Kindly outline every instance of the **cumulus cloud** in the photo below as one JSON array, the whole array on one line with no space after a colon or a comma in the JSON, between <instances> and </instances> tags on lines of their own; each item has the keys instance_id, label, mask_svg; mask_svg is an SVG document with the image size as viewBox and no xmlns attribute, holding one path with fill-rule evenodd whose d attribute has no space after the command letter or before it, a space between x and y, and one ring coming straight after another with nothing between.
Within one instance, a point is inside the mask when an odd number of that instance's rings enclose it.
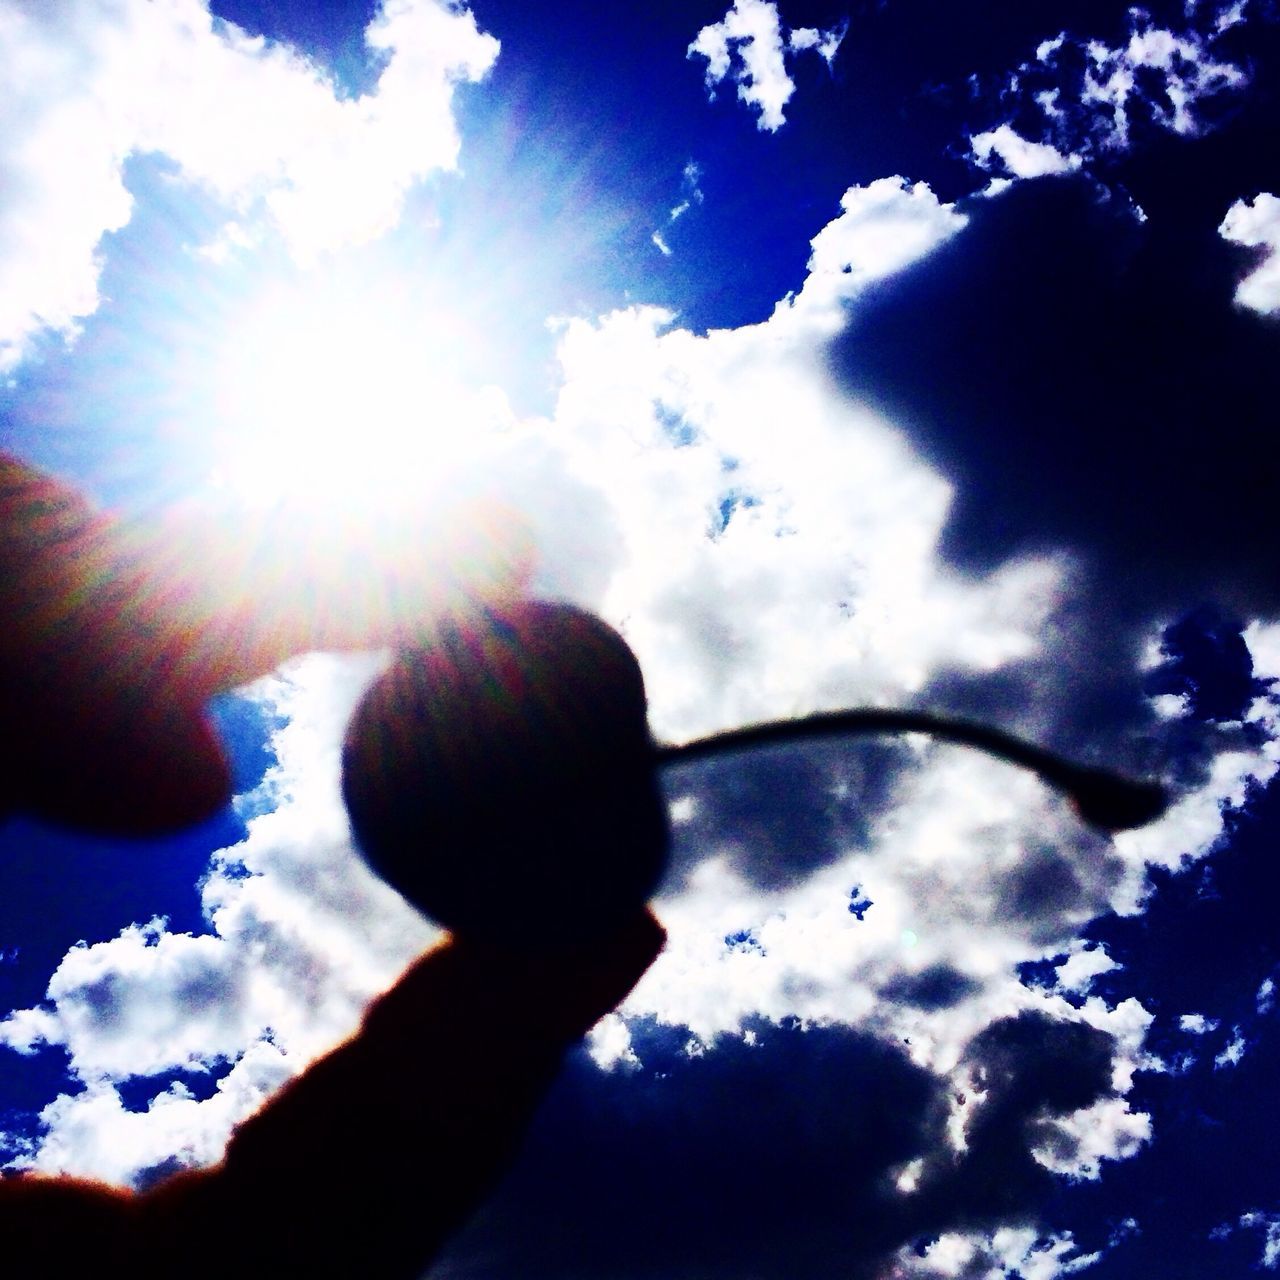
<instances>
[{"instance_id":1,"label":"cumulus cloud","mask_svg":"<svg viewBox=\"0 0 1280 1280\"><path fill-rule=\"evenodd\" d=\"M1238 1228L1261 1232L1263 1239L1263 1249L1259 1261L1264 1268L1273 1270L1280 1266L1280 1214L1252 1210L1241 1215L1238 1221ZM1227 1233L1232 1229L1228 1226Z\"/></svg>"},{"instance_id":2,"label":"cumulus cloud","mask_svg":"<svg viewBox=\"0 0 1280 1280\"><path fill-rule=\"evenodd\" d=\"M1211 1031L1216 1030L1219 1024L1217 1020L1210 1018L1203 1014L1198 1013L1182 1014L1179 1019L1179 1026L1181 1030L1197 1036L1206 1034Z\"/></svg>"},{"instance_id":3,"label":"cumulus cloud","mask_svg":"<svg viewBox=\"0 0 1280 1280\"><path fill-rule=\"evenodd\" d=\"M1049 1174L1017 1148L1027 1129L1105 1084L1106 1053L1094 1032L1034 1016L998 1024L976 1049L970 1064L984 1091L966 1150L952 1150L946 1135L948 1086L908 1060L902 1046L842 1027L754 1022L742 1036L723 1036L707 1047L690 1046L682 1029L645 1021L634 1026L636 1060L608 1075L577 1056L540 1117L524 1154L504 1186L431 1273L443 1280L491 1274L496 1256L523 1276L548 1277L599 1272L627 1278L666 1274L672 1255L697 1274L844 1275L856 1280L893 1274L894 1253L902 1239L935 1237L957 1219L1003 1236L1002 1217L1025 1218ZM577 1209L570 1231L537 1230L567 1202ZM900 1172L941 1151L915 1188ZM662 1232L637 1230L637 1224L661 1221Z\"/></svg>"},{"instance_id":4,"label":"cumulus cloud","mask_svg":"<svg viewBox=\"0 0 1280 1280\"><path fill-rule=\"evenodd\" d=\"M215 257L228 252L265 220L300 260L374 238L394 225L411 184L456 164L459 142L450 107L455 84L481 78L496 58L498 42L480 32L470 12L430 0L386 0L365 32L371 55L383 63L376 87L359 98L342 97L329 75L288 47L264 41L210 15L205 0L122 0L110 5L74 0L32 6L7 0L0 7L0 70L7 88L0 109L0 181L6 193L0 234L0 369L14 367L32 338L44 329L70 335L97 306L102 237L128 223L133 208L124 168L132 156L156 154L171 162L181 180L211 195L228 210L227 229L208 247Z\"/></svg>"},{"instance_id":5,"label":"cumulus cloud","mask_svg":"<svg viewBox=\"0 0 1280 1280\"><path fill-rule=\"evenodd\" d=\"M900 175L849 188L841 198L841 214L822 228L812 241L807 276L799 293L779 303L774 319L779 329L793 317L798 317L803 335L814 342L838 332L845 325L844 305L870 284L893 275L923 258L963 229L968 219L953 206L938 200L926 184L909 182Z\"/></svg>"},{"instance_id":6,"label":"cumulus cloud","mask_svg":"<svg viewBox=\"0 0 1280 1280\"><path fill-rule=\"evenodd\" d=\"M987 1280L992 1277L1017 1275L1028 1280L1052 1280L1084 1270L1100 1260L1101 1253L1080 1253L1070 1232L1046 1235L1033 1227L1003 1227L991 1233L972 1232L948 1232L929 1242L922 1251L905 1247L898 1252L886 1274L886 1280Z\"/></svg>"},{"instance_id":7,"label":"cumulus cloud","mask_svg":"<svg viewBox=\"0 0 1280 1280\"><path fill-rule=\"evenodd\" d=\"M1097 1180L1101 1176L1103 1160L1130 1159L1152 1138L1153 1130L1151 1116L1132 1110L1128 1099L1112 1096L1064 1116L1054 1118L1046 1123L1043 1144L1033 1150L1034 1159L1052 1171L1077 1179Z\"/></svg>"},{"instance_id":8,"label":"cumulus cloud","mask_svg":"<svg viewBox=\"0 0 1280 1280\"><path fill-rule=\"evenodd\" d=\"M1218 1070L1237 1066L1242 1060L1248 1047L1248 1042L1239 1027L1235 1027L1230 1041L1214 1056L1214 1067Z\"/></svg>"},{"instance_id":9,"label":"cumulus cloud","mask_svg":"<svg viewBox=\"0 0 1280 1280\"><path fill-rule=\"evenodd\" d=\"M1127 1100L1135 1073L1154 1065L1144 1046L1152 1015L1137 1001L1086 996L1095 978L1115 967L1103 948L1078 943L1079 928L1106 909L1138 909L1149 863L1206 855L1222 834L1222 802L1242 804L1250 781L1270 775L1266 749L1223 751L1206 778L1156 828L1111 842L1086 832L1032 780L963 752L915 746L880 766L834 749L742 761L733 777L689 770L669 779L677 822L676 866L658 904L671 935L668 950L592 1046L596 1062L615 1069L616 1104L626 1115L635 1082L670 1069L650 1030L669 1027L687 1061L715 1063L738 1042L759 1050L772 1026L836 1029L901 1049L932 1106L961 1091L967 1099L951 1126L922 1145L960 1163L935 1167L886 1145L876 1177L897 1175L911 1221L942 1225L961 1212L952 1180L979 1167L1019 1171L1029 1190L1049 1176L1095 1178L1105 1161L1129 1158L1151 1137L1151 1120ZM864 207L882 211L886 261L908 260L920 224L959 231L931 196L892 179L846 196L846 213L816 239L809 281L763 325L696 336L674 326L670 314L642 307L567 326L560 351L567 379L554 422L573 464L610 499L621 554L600 605L623 625L649 675L654 727L674 739L736 722L861 700L904 700L938 669L998 670L1040 650L1072 586L1064 564L1048 557L1011 562L987 577L938 577L937 538L948 495L882 418L835 399L810 354L834 307L801 305L825 284L858 324L859 274L831 264L880 260L843 249ZM482 1219L484 1249L502 1239L527 1274L563 1274L569 1263L525 1256L522 1201ZM1025 1247L1017 1258L1048 1277L1085 1262L1067 1243L1056 1250ZM1053 989L1032 990L1017 975L1027 960L1061 956ZM475 1274L464 1244L440 1274ZM995 1234L966 1237L973 1258L990 1257ZM1064 693L1049 683L1030 719L1042 718ZM821 1051L802 1034L793 1041L793 1061ZM901 210L900 239L891 234L893 211ZM625 469L626 489L607 479Z\"/></svg>"},{"instance_id":10,"label":"cumulus cloud","mask_svg":"<svg viewBox=\"0 0 1280 1280\"><path fill-rule=\"evenodd\" d=\"M1138 101L1153 113L1156 123L1177 133L1188 134L1197 131L1195 108L1199 100L1245 84L1244 70L1228 62L1216 60L1211 50L1212 37L1193 30L1177 32L1147 24L1141 15L1137 15L1128 42L1115 48L1093 39L1086 44L1089 65L1084 78L1083 103L1098 110L1101 135L1106 145L1123 146L1130 140L1131 112ZM1154 81L1154 93L1144 82L1144 77Z\"/></svg>"},{"instance_id":11,"label":"cumulus cloud","mask_svg":"<svg viewBox=\"0 0 1280 1280\"><path fill-rule=\"evenodd\" d=\"M270 1041L259 1039L242 1049L230 1071L219 1079L211 1096L200 1100L180 1080L157 1092L144 1109L127 1106L114 1082L102 1079L88 1083L82 1091L58 1096L40 1112L41 1141L15 1164L49 1173L68 1173L95 1178L118 1185L139 1184L165 1172L214 1163L221 1157L233 1125L256 1109L295 1073L298 1066Z\"/></svg>"},{"instance_id":12,"label":"cumulus cloud","mask_svg":"<svg viewBox=\"0 0 1280 1280\"><path fill-rule=\"evenodd\" d=\"M1237 286L1235 298L1239 305L1261 314L1272 314L1280 310L1280 199L1270 193L1264 192L1249 200L1238 200L1229 210L1218 230L1225 240L1259 251L1257 263Z\"/></svg>"},{"instance_id":13,"label":"cumulus cloud","mask_svg":"<svg viewBox=\"0 0 1280 1280\"><path fill-rule=\"evenodd\" d=\"M1118 967L1102 946L1089 946L1081 942L1074 942L1070 948L1066 958L1055 967L1056 990L1082 995L1090 989L1095 978Z\"/></svg>"},{"instance_id":14,"label":"cumulus cloud","mask_svg":"<svg viewBox=\"0 0 1280 1280\"><path fill-rule=\"evenodd\" d=\"M95 1079L132 1074L148 1075L238 1053L244 1040L236 1011L245 997L240 985L247 976L228 970L229 955L214 938L166 933L162 919L143 926L131 926L113 940L72 948L50 980L47 993L54 1010L37 1021L17 1015L10 1044L29 1049L39 1042L65 1046L83 1079Z\"/></svg>"},{"instance_id":15,"label":"cumulus cloud","mask_svg":"<svg viewBox=\"0 0 1280 1280\"><path fill-rule=\"evenodd\" d=\"M786 32L777 5L768 0L736 0L721 21L702 28L687 50L690 57L698 56L707 60L705 80L711 98L722 81L731 77L737 84L737 98L758 112L757 128L774 133L785 123L785 108L797 89L787 69L787 58L805 50L815 49L830 67L845 34L845 26L820 31L809 27Z\"/></svg>"}]
</instances>

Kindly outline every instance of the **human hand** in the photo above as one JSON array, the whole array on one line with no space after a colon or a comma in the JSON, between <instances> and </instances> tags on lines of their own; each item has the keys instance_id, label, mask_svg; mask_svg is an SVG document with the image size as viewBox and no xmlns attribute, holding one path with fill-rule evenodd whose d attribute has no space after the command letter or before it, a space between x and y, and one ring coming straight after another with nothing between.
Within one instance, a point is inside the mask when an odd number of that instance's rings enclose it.
<instances>
[{"instance_id":1,"label":"human hand","mask_svg":"<svg viewBox=\"0 0 1280 1280\"><path fill-rule=\"evenodd\" d=\"M361 520L284 508L234 510L210 497L129 522L96 510L72 487L4 454L0 459L0 720L15 750L0 786L0 812L24 811L61 824L105 833L144 834L180 827L210 815L230 797L229 769L203 708L211 695L261 677L290 656L308 650L373 648L402 642L431 615L517 594L529 569L528 540L517 515L480 495L464 493L430 510L401 509Z\"/></svg>"},{"instance_id":2,"label":"human hand","mask_svg":"<svg viewBox=\"0 0 1280 1280\"><path fill-rule=\"evenodd\" d=\"M226 764L202 708L210 694L255 678L302 649L402 644L416 637L425 619L518 595L528 561L513 518L471 500L451 522L420 517L357 531L295 524L281 511L233 527L209 505L170 512L145 527L97 513L69 487L12 459L0 458L0 601L10 625L0 636L0 721L25 747L27 759L10 783L2 806L92 830L143 833L195 821L225 801L230 786ZM191 1246L233 1221L256 1241L259 1275L339 1273L411 1277L500 1177L565 1050L628 993L663 945L663 930L640 907L590 940L532 953L468 939L449 939L421 959L370 1011L359 1035L317 1062L236 1132L221 1166L178 1176L143 1196L66 1179L8 1178L0 1195L0 1228L11 1263L57 1277L126 1269L141 1276L169 1276L176 1256L189 1276L206 1264Z\"/></svg>"}]
</instances>

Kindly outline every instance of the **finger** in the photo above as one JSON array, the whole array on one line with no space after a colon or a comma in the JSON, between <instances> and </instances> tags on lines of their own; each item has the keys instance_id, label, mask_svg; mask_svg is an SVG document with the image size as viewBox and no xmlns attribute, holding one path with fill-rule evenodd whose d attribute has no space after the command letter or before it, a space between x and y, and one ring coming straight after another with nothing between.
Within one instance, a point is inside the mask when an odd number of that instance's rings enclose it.
<instances>
[{"instance_id":1,"label":"finger","mask_svg":"<svg viewBox=\"0 0 1280 1280\"><path fill-rule=\"evenodd\" d=\"M282 508L247 514L206 499L189 502L154 521L123 522L95 509L71 487L12 458L0 456L0 606L10 623L0 634L0 718L22 758L0 802L57 821L106 831L151 832L198 821L225 803L230 785L226 761L201 707L212 694L251 681L296 653L319 648L373 648L396 643L442 611L471 608L518 590L528 572L529 540L519 516L479 493L463 493L423 510L405 507L359 521Z\"/></svg>"},{"instance_id":2,"label":"finger","mask_svg":"<svg viewBox=\"0 0 1280 1280\"><path fill-rule=\"evenodd\" d=\"M113 687L101 688L81 682L74 695L69 684L61 695L36 705L20 694L0 699L0 724L21 739L21 750L11 757L4 810L28 813L61 826L103 834L146 836L176 830L211 817L231 796L231 771L216 733L202 709L154 699L150 706L119 699Z\"/></svg>"},{"instance_id":3,"label":"finger","mask_svg":"<svg viewBox=\"0 0 1280 1280\"><path fill-rule=\"evenodd\" d=\"M666 932L649 909L643 907L607 935L557 945L531 946L513 943L510 947L454 938L449 944L464 975L466 1002L489 1010L495 1018L506 1017L510 1029L546 1040L568 1043L580 1038L608 1012L622 1002L664 948ZM370 1016L377 1016L377 1005Z\"/></svg>"},{"instance_id":4,"label":"finger","mask_svg":"<svg viewBox=\"0 0 1280 1280\"><path fill-rule=\"evenodd\" d=\"M182 684L169 638L174 629L162 611L149 609L133 594L137 584L118 525L70 487L11 458L0 456L0 607L7 624L0 632L0 722L10 745L3 808L31 812L60 823L108 832L145 833L198 821L225 803L230 785L226 760L195 696Z\"/></svg>"}]
</instances>

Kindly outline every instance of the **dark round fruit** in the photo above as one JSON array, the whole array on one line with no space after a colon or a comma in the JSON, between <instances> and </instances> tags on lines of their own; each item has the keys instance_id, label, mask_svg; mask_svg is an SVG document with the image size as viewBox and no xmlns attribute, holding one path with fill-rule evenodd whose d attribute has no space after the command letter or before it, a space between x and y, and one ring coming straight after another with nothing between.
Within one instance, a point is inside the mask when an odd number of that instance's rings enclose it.
<instances>
[{"instance_id":1,"label":"dark round fruit","mask_svg":"<svg viewBox=\"0 0 1280 1280\"><path fill-rule=\"evenodd\" d=\"M506 942L569 943L607 930L644 903L663 874L671 836L648 728L643 678L633 653L619 634L591 614L564 604L523 602L445 623L423 648L403 651L364 696L349 726L343 752L343 790L357 844L374 870L420 909L456 934Z\"/></svg>"}]
</instances>

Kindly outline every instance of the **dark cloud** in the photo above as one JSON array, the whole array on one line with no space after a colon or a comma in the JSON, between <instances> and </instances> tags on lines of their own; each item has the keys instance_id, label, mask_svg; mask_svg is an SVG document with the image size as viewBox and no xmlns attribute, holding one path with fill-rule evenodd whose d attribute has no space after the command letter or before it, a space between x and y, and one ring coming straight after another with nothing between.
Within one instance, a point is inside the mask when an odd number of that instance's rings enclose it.
<instances>
[{"instance_id":1,"label":"dark cloud","mask_svg":"<svg viewBox=\"0 0 1280 1280\"><path fill-rule=\"evenodd\" d=\"M1054 846L1040 842L1029 841L1017 864L1002 879L997 888L999 910L1004 919L1032 925L1031 935L1036 941L1046 942L1061 937L1065 921L1079 921L1091 915L1107 892L1118 884L1123 873L1123 865L1119 858L1109 854L1109 841L1095 834L1081 832L1081 839L1089 842L1087 853L1097 869L1087 882L1081 875L1080 850L1071 856Z\"/></svg>"},{"instance_id":2,"label":"dark cloud","mask_svg":"<svg viewBox=\"0 0 1280 1280\"><path fill-rule=\"evenodd\" d=\"M973 1040L966 1056L978 1089L987 1094L967 1130L968 1149L963 1164L967 1176L956 1180L943 1196L953 1204L948 1215L970 1213L982 1219L994 1210L1015 1213L1040 1200L1053 1181L1047 1171L1032 1158L1031 1148L1047 1139L1046 1119L1085 1108L1110 1092L1112 1068L1112 1040L1106 1033L1081 1023L1061 1022L1033 1010L992 1023Z\"/></svg>"},{"instance_id":3,"label":"dark cloud","mask_svg":"<svg viewBox=\"0 0 1280 1280\"><path fill-rule=\"evenodd\" d=\"M1242 720L1252 701L1267 692L1268 683L1254 678L1252 657L1243 636L1241 622L1205 605L1166 628L1161 648L1165 660L1147 675L1144 686L1149 694L1171 694L1184 698L1188 713L1198 720L1217 722Z\"/></svg>"},{"instance_id":4,"label":"dark cloud","mask_svg":"<svg viewBox=\"0 0 1280 1280\"><path fill-rule=\"evenodd\" d=\"M1100 614L1106 600L1085 601L1077 615L1045 629L1043 652L993 673L943 672L919 691L917 704L966 718L1024 727L1033 713L1035 739L1083 762L1159 778L1176 793L1204 786L1216 755L1228 750L1256 751L1268 734L1257 722L1238 722L1253 700L1268 693L1268 682L1256 679L1239 620L1209 604L1189 610L1158 633L1140 624L1114 625ZM1184 696L1186 711L1169 719L1157 715L1149 699L1164 693ZM1120 865L1102 841L1094 839L1091 854L1113 885ZM1158 634L1161 660L1144 675L1135 670L1140 652Z\"/></svg>"},{"instance_id":5,"label":"dark cloud","mask_svg":"<svg viewBox=\"0 0 1280 1280\"><path fill-rule=\"evenodd\" d=\"M1091 173L1023 182L996 199L968 199L969 226L927 259L865 293L851 310L851 324L830 349L832 369L845 390L885 411L956 488L942 550L963 569L985 570L1022 551L1067 550L1083 568L1070 610L1045 629L1051 661L1016 664L992 678L945 672L920 694L923 703L991 715L1045 703L1036 693L1051 681L1068 711L1041 736L1066 750L1088 747L1128 767L1160 769L1185 752L1150 716L1133 673L1152 629L1200 609L1189 626L1204 642L1235 648L1233 685L1200 693L1194 707L1219 718L1245 693L1237 641L1228 640L1229 618L1271 614L1280 608L1280 544L1271 525L1280 468L1269 438L1280 388L1280 324L1234 306L1234 290L1259 256L1225 241L1217 231L1233 202L1280 186L1273 140L1280 125L1280 29L1270 6L1262 17L1221 37L1214 56L1237 60L1252 76L1249 93L1213 99L1203 137L1175 136L1134 105L1131 150L1095 153ZM1082 19L1068 24L1072 33L1106 35ZM1192 750L1185 780L1193 780L1205 751ZM1194 641L1187 631L1171 639L1182 650Z\"/></svg>"},{"instance_id":6,"label":"dark cloud","mask_svg":"<svg viewBox=\"0 0 1280 1280\"><path fill-rule=\"evenodd\" d=\"M1030 1220L1053 1179L1028 1153L1047 1115L1087 1105L1110 1087L1110 1038L1090 1028L1027 1013L992 1025L974 1041L969 1060L987 1096L970 1128L968 1153L930 1166L928 1184L913 1196L900 1196L890 1180L896 1168L945 1146L946 1086L894 1047L847 1028L754 1025L755 1042L725 1036L704 1052L687 1052L687 1032L651 1024L634 1028L641 1067L605 1075L576 1055L543 1112L515 1173L431 1273L438 1280L515 1273L530 1280L573 1275L798 1278L841 1276L869 1278L892 1250L956 1227L990 1224L998 1215Z\"/></svg>"},{"instance_id":7,"label":"dark cloud","mask_svg":"<svg viewBox=\"0 0 1280 1280\"><path fill-rule=\"evenodd\" d=\"M902 973L880 989L880 997L894 1003L905 1004L925 1011L932 1012L953 1007L980 989L975 980L945 964L936 964L917 973Z\"/></svg>"},{"instance_id":8,"label":"dark cloud","mask_svg":"<svg viewBox=\"0 0 1280 1280\"><path fill-rule=\"evenodd\" d=\"M1232 306L1234 285L1248 264L1215 231L1233 199L1254 192L1241 177L1208 199L1201 184L1204 157L1233 131L1224 128L1221 139L1175 140L1156 148L1180 180L1162 185L1135 166L1128 185L1147 217L1142 222L1117 182L1108 190L1083 177L1024 182L997 199L971 202L969 228L924 261L858 301L848 332L833 346L832 363L845 388L883 408L956 486L955 507L943 541L946 554L965 567L986 568L1021 550L1065 547L1077 553L1091 571L1090 586L1115 619L1137 621L1213 598L1269 610L1280 604L1280 547L1271 526L1278 465L1267 443L1280 385L1276 326Z\"/></svg>"},{"instance_id":9,"label":"dark cloud","mask_svg":"<svg viewBox=\"0 0 1280 1280\"><path fill-rule=\"evenodd\" d=\"M650 1025L635 1036L644 1068L605 1076L582 1056L575 1058L540 1118L525 1155L500 1193L449 1252L432 1275L458 1277L506 1272L531 1279L569 1275L652 1276L784 1276L853 1275L897 1240L888 1169L928 1150L938 1138L938 1084L899 1051L865 1036L837 1029L757 1028L758 1044L725 1037L700 1057L684 1053L687 1032Z\"/></svg>"},{"instance_id":10,"label":"dark cloud","mask_svg":"<svg viewBox=\"0 0 1280 1280\"><path fill-rule=\"evenodd\" d=\"M676 827L671 878L676 882L710 853L729 854L735 869L760 888L775 889L794 884L868 841L872 820L889 805L898 769L906 758L899 743L861 740L836 740L801 747L765 748L668 770L664 782L669 797L694 796L697 805L692 820Z\"/></svg>"}]
</instances>

